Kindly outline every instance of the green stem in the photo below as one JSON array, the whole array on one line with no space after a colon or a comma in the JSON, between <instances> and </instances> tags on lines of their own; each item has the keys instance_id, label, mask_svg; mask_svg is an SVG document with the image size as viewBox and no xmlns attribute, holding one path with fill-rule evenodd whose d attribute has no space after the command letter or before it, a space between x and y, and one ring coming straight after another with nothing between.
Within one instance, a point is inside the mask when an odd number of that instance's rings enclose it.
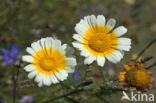
<instances>
[{"instance_id":1,"label":"green stem","mask_svg":"<svg viewBox=\"0 0 156 103\"><path fill-rule=\"evenodd\" d=\"M138 55L136 59L137 60L150 46L152 46L153 43L156 42L156 38L154 39L141 51Z\"/></svg>"},{"instance_id":2,"label":"green stem","mask_svg":"<svg viewBox=\"0 0 156 103\"><path fill-rule=\"evenodd\" d=\"M85 70L84 76L82 81L84 81L86 79L87 73L89 71L87 71L89 67L88 65L87 68Z\"/></svg>"},{"instance_id":3,"label":"green stem","mask_svg":"<svg viewBox=\"0 0 156 103\"><path fill-rule=\"evenodd\" d=\"M104 83L105 82L107 81L104 74L103 69L102 67L99 67L99 71L101 72Z\"/></svg>"},{"instance_id":4,"label":"green stem","mask_svg":"<svg viewBox=\"0 0 156 103\"><path fill-rule=\"evenodd\" d=\"M51 99L44 102L42 103L48 103L59 99L62 98L66 97L70 95L76 94L83 91L83 89L76 89L78 90L74 90L66 94L60 95L62 96L55 97Z\"/></svg>"},{"instance_id":5,"label":"green stem","mask_svg":"<svg viewBox=\"0 0 156 103\"><path fill-rule=\"evenodd\" d=\"M17 92L17 84L19 72L19 68L17 68L16 78L15 76L13 76L14 82L13 95L13 103L16 103L16 98L17 94L16 96Z\"/></svg>"}]
</instances>

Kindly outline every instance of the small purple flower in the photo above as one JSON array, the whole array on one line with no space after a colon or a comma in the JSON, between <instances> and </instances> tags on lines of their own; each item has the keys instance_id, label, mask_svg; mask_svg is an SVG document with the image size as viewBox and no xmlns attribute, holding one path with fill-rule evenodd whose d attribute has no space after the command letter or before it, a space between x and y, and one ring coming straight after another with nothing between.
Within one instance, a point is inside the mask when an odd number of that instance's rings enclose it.
<instances>
[{"instance_id":1,"label":"small purple flower","mask_svg":"<svg viewBox=\"0 0 156 103\"><path fill-rule=\"evenodd\" d=\"M1 49L2 53L2 55L7 64L13 64L16 59L20 60L22 56L23 55L18 55L18 54L20 51L19 47L16 45L12 45L10 49L11 50L8 50L4 48Z\"/></svg>"},{"instance_id":2,"label":"small purple flower","mask_svg":"<svg viewBox=\"0 0 156 103\"><path fill-rule=\"evenodd\" d=\"M101 7L97 7L99 8L96 8L96 12L100 14L104 13L103 12L103 9Z\"/></svg>"},{"instance_id":3,"label":"small purple flower","mask_svg":"<svg viewBox=\"0 0 156 103\"><path fill-rule=\"evenodd\" d=\"M93 12L95 10L90 6L89 5L87 9L88 11L89 12Z\"/></svg>"},{"instance_id":4,"label":"small purple flower","mask_svg":"<svg viewBox=\"0 0 156 103\"><path fill-rule=\"evenodd\" d=\"M3 103L2 99L1 101L0 99L0 103Z\"/></svg>"},{"instance_id":5,"label":"small purple flower","mask_svg":"<svg viewBox=\"0 0 156 103\"><path fill-rule=\"evenodd\" d=\"M75 69L74 73L72 75L72 79L76 81L78 81L80 77L78 69Z\"/></svg>"},{"instance_id":6,"label":"small purple flower","mask_svg":"<svg viewBox=\"0 0 156 103\"><path fill-rule=\"evenodd\" d=\"M23 96L19 103L32 103L34 100L34 96L30 95L25 95L27 96Z\"/></svg>"}]
</instances>

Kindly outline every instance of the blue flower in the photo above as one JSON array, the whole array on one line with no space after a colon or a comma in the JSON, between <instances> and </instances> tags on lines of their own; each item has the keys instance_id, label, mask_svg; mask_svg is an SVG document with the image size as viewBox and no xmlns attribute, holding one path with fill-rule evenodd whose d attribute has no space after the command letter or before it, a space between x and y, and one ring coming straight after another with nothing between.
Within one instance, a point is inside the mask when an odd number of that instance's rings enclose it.
<instances>
[{"instance_id":1,"label":"blue flower","mask_svg":"<svg viewBox=\"0 0 156 103\"><path fill-rule=\"evenodd\" d=\"M76 81L78 81L80 77L80 75L78 69L75 69L74 73L72 75L72 79Z\"/></svg>"},{"instance_id":2,"label":"blue flower","mask_svg":"<svg viewBox=\"0 0 156 103\"><path fill-rule=\"evenodd\" d=\"M0 100L0 103L2 103L4 102Z\"/></svg>"},{"instance_id":3,"label":"blue flower","mask_svg":"<svg viewBox=\"0 0 156 103\"><path fill-rule=\"evenodd\" d=\"M2 55L7 64L13 64L16 59L20 60L22 56L23 55L18 55L18 54L20 51L19 47L16 45L12 45L10 49L11 50L8 50L4 48L1 49L2 53Z\"/></svg>"}]
</instances>

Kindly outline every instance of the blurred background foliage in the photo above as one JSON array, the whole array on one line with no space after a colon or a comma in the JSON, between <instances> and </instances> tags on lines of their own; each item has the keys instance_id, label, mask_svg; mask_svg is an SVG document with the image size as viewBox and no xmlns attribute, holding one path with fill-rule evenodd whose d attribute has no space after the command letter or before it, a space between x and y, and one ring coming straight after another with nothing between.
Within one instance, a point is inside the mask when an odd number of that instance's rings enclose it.
<instances>
[{"instance_id":1,"label":"blurred background foliage","mask_svg":"<svg viewBox=\"0 0 156 103\"><path fill-rule=\"evenodd\" d=\"M156 38L156 0L0 0L0 50L1 48L0 57L0 102L7 103L11 103L13 94L13 81L12 76L16 74L17 70L15 65L7 64L3 54L2 49L10 50L11 46L14 44L20 48L19 55L25 54L25 48L35 41L43 37L52 37L60 39L64 43L68 43L71 47L71 42L73 41L72 36L75 33L74 28L75 26L84 16L93 14L97 15L101 14L105 15L106 19L112 18L116 19L117 23L116 27L122 25L126 26L128 29L128 33L124 36L132 38L132 48L130 52L126 53L124 59L119 63L115 65L107 62L103 68L106 78L109 80L116 78L123 69L122 64L126 64L140 52L144 48L147 43ZM83 88L87 91L72 95L67 98L63 98L56 100L50 103L72 103L71 97L72 98L77 101L85 103L103 103L103 101L111 103L115 102L120 103L122 92L117 93L110 91L105 88L100 89L102 85L103 87L101 75L96 64L97 63L87 66L82 63L84 58L79 56L79 51L75 50L75 54L78 62L78 66L76 67L76 71L68 77L68 80L64 81L64 83L52 85L49 87L45 87L39 88L33 81L27 79L27 73L21 67L19 75L18 84L17 102L24 103L42 103L43 101L51 99L69 92L82 82L84 78L85 72L87 69L86 81L91 81L91 83ZM152 45L144 54L143 57L154 56L154 61L156 61L156 45ZM153 67L151 70L156 79L156 71ZM154 89L148 92L156 94ZM14 64L18 62L17 58L15 58Z\"/></svg>"}]
</instances>

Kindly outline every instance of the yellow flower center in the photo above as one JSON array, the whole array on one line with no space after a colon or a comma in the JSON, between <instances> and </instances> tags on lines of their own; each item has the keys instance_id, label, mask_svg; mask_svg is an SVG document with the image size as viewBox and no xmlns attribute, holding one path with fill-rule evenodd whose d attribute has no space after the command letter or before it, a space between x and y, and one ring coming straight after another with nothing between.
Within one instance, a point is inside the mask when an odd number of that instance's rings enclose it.
<instances>
[{"instance_id":1,"label":"yellow flower center","mask_svg":"<svg viewBox=\"0 0 156 103\"><path fill-rule=\"evenodd\" d=\"M145 90L146 89L150 89L153 85L153 80L154 80L151 74L151 72L146 71L148 70L142 69L133 69L128 72L127 73L125 76L125 79L127 83L131 86L132 86Z\"/></svg>"},{"instance_id":2,"label":"yellow flower center","mask_svg":"<svg viewBox=\"0 0 156 103\"><path fill-rule=\"evenodd\" d=\"M93 50L97 52L103 52L108 50L111 46L111 38L110 38L106 35L102 33L97 33L90 38L88 44L89 42L89 47Z\"/></svg>"},{"instance_id":3,"label":"yellow flower center","mask_svg":"<svg viewBox=\"0 0 156 103\"><path fill-rule=\"evenodd\" d=\"M104 26L96 26L96 27L88 29L88 30L84 36L84 41L83 43L85 48L90 51L93 55L98 56L96 55L106 56L117 50L118 40L117 36L114 32L110 33L110 29Z\"/></svg>"},{"instance_id":4,"label":"yellow flower center","mask_svg":"<svg viewBox=\"0 0 156 103\"><path fill-rule=\"evenodd\" d=\"M49 71L55 66L55 60L51 57L45 57L41 59L40 62L40 68L41 66L44 70Z\"/></svg>"},{"instance_id":5,"label":"yellow flower center","mask_svg":"<svg viewBox=\"0 0 156 103\"><path fill-rule=\"evenodd\" d=\"M38 71L46 75L50 75L60 71L64 69L65 69L66 65L66 60L64 55L58 51L53 49L44 49L36 53L35 57L34 55L34 59L33 63L36 67Z\"/></svg>"}]
</instances>

